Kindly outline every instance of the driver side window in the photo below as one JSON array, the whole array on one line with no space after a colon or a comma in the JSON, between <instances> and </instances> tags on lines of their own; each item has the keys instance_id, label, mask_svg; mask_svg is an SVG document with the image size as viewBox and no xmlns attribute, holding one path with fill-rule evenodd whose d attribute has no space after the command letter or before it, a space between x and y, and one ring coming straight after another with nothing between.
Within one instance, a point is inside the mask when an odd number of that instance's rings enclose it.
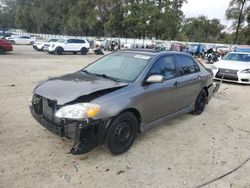
<instances>
[{"instance_id":1,"label":"driver side window","mask_svg":"<svg viewBox=\"0 0 250 188\"><path fill-rule=\"evenodd\" d=\"M174 60L173 56L169 55L170 56L165 56L160 58L160 59L156 61L149 72L149 75L153 75L155 74L159 75L163 75L165 80L174 78L175 77L179 74L178 73Z\"/></svg>"}]
</instances>

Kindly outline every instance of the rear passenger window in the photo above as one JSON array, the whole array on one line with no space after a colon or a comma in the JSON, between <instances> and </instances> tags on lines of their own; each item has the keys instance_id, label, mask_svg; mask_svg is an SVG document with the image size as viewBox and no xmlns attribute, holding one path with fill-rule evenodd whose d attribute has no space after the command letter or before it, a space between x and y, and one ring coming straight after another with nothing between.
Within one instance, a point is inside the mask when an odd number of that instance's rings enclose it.
<instances>
[{"instance_id":1,"label":"rear passenger window","mask_svg":"<svg viewBox=\"0 0 250 188\"><path fill-rule=\"evenodd\" d=\"M161 57L153 66L150 71L150 75L158 74L163 75L165 79L169 79L173 78L177 76L177 71L173 56L164 56L166 57Z\"/></svg>"},{"instance_id":2,"label":"rear passenger window","mask_svg":"<svg viewBox=\"0 0 250 188\"><path fill-rule=\"evenodd\" d=\"M83 40L79 40L78 44L79 43L85 43L85 41Z\"/></svg>"},{"instance_id":3,"label":"rear passenger window","mask_svg":"<svg viewBox=\"0 0 250 188\"><path fill-rule=\"evenodd\" d=\"M70 39L66 42L70 43L74 43L74 39Z\"/></svg>"},{"instance_id":4,"label":"rear passenger window","mask_svg":"<svg viewBox=\"0 0 250 188\"><path fill-rule=\"evenodd\" d=\"M185 55L175 55L175 60L177 63L180 69L182 75L183 74L189 74L194 73L199 71L199 68L195 61L190 57L189 57Z\"/></svg>"}]
</instances>

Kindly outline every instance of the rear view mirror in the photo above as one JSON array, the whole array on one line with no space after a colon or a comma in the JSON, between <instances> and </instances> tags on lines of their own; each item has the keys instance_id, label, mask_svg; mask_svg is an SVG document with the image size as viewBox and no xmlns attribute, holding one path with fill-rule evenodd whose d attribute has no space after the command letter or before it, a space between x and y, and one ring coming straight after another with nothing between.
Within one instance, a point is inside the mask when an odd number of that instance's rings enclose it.
<instances>
[{"instance_id":1,"label":"rear view mirror","mask_svg":"<svg viewBox=\"0 0 250 188\"><path fill-rule=\"evenodd\" d=\"M148 77L146 81L148 83L162 83L164 79L164 76L160 75L152 75Z\"/></svg>"}]
</instances>

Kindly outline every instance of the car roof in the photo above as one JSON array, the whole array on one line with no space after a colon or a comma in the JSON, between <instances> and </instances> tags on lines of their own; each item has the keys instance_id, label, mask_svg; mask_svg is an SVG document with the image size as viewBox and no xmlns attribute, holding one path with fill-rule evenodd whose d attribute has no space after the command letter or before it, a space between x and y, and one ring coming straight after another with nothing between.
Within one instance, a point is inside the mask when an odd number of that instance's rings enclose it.
<instances>
[{"instance_id":1,"label":"car roof","mask_svg":"<svg viewBox=\"0 0 250 188\"><path fill-rule=\"evenodd\" d=\"M177 55L185 55L190 56L192 55L183 52L173 51L164 51L160 50L148 49L122 49L124 50L120 50L120 52L124 52L129 53L139 54L153 56L161 55L165 54L168 55L166 54L172 55L176 54Z\"/></svg>"}]
</instances>

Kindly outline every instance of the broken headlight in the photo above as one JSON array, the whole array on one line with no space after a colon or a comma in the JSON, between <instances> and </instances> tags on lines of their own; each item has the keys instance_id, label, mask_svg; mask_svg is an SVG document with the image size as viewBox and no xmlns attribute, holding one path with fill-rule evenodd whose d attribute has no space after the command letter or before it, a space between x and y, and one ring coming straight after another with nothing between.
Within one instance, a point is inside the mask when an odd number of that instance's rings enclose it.
<instances>
[{"instance_id":1,"label":"broken headlight","mask_svg":"<svg viewBox=\"0 0 250 188\"><path fill-rule=\"evenodd\" d=\"M250 73L250 69L246 69L242 71L240 72L242 73Z\"/></svg>"},{"instance_id":2,"label":"broken headlight","mask_svg":"<svg viewBox=\"0 0 250 188\"><path fill-rule=\"evenodd\" d=\"M100 106L96 104L88 103L79 103L77 104L65 106L58 110L55 114L56 117L61 118L69 119L74 120L83 120L87 118L93 117L94 116L99 112L100 108Z\"/></svg>"}]
</instances>

